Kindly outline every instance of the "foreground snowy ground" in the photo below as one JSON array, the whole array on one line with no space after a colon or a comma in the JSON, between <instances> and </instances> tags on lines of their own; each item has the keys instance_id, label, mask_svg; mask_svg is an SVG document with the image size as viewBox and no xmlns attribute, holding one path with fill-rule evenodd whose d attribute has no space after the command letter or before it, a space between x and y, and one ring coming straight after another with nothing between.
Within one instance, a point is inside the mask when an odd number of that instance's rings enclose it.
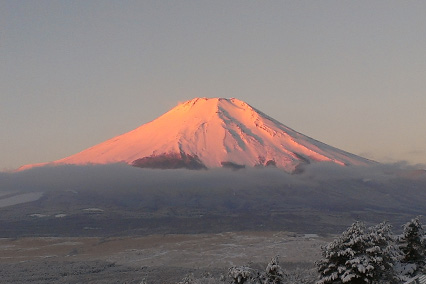
<instances>
[{"instance_id":1,"label":"foreground snowy ground","mask_svg":"<svg viewBox=\"0 0 426 284\"><path fill-rule=\"evenodd\" d=\"M180 280L189 273L200 275L211 272L213 278L219 279L221 274L225 274L229 266L249 264L254 267L263 267L274 255L280 255L281 266L288 271L311 271L314 267L314 261L320 258L320 246L330 241L333 237L321 237L314 234L298 234L286 232L230 232L217 234L175 235L155 235L131 238L127 237L119 238L38 238L0 239L0 267L5 283L21 283L25 282L38 283L82 283L140 283L144 278L149 283L173 283Z\"/></svg>"}]
</instances>

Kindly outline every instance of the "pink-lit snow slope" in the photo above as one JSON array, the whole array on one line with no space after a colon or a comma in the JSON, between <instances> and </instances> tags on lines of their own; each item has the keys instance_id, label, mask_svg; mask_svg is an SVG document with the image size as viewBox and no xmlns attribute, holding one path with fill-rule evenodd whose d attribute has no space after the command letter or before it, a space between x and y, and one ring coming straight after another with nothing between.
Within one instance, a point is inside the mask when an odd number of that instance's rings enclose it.
<instances>
[{"instance_id":1,"label":"pink-lit snow slope","mask_svg":"<svg viewBox=\"0 0 426 284\"><path fill-rule=\"evenodd\" d=\"M122 162L130 164L141 158L166 154L177 154L184 153L198 158L208 168L221 167L223 162L247 166L254 166L271 164L290 172L294 171L298 165L324 161L333 162L340 165L368 165L373 162L363 158L332 147L301 134L273 119L244 102L234 98L230 99L220 98L196 98L180 104L158 118L131 131L94 146L74 155L49 163L22 166L20 170L27 169L35 166L73 164L79 165L90 164L105 164Z\"/></svg>"}]
</instances>

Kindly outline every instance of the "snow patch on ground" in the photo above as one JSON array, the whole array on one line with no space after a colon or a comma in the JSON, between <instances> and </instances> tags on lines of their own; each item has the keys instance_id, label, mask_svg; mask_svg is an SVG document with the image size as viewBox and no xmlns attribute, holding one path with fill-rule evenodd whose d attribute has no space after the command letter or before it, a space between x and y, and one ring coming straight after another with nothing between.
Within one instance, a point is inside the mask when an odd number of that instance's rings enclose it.
<instances>
[{"instance_id":1,"label":"snow patch on ground","mask_svg":"<svg viewBox=\"0 0 426 284\"><path fill-rule=\"evenodd\" d=\"M85 208L87 209L83 209L83 211L90 212L104 212L104 210L99 208Z\"/></svg>"},{"instance_id":2,"label":"snow patch on ground","mask_svg":"<svg viewBox=\"0 0 426 284\"><path fill-rule=\"evenodd\" d=\"M316 234L304 234L304 238L317 238L320 237Z\"/></svg>"},{"instance_id":3,"label":"snow patch on ground","mask_svg":"<svg viewBox=\"0 0 426 284\"><path fill-rule=\"evenodd\" d=\"M57 214L53 217L58 218L62 218L68 216L67 214L64 214L60 213L62 214Z\"/></svg>"},{"instance_id":4,"label":"snow patch on ground","mask_svg":"<svg viewBox=\"0 0 426 284\"><path fill-rule=\"evenodd\" d=\"M39 199L43 196L44 192L34 192L30 193L18 194L16 195L0 199L0 208L5 207L11 206L19 204L31 202L35 201Z\"/></svg>"},{"instance_id":5,"label":"snow patch on ground","mask_svg":"<svg viewBox=\"0 0 426 284\"><path fill-rule=\"evenodd\" d=\"M85 227L82 229L87 230L98 230L102 228L94 227Z\"/></svg>"},{"instance_id":6,"label":"snow patch on ground","mask_svg":"<svg viewBox=\"0 0 426 284\"><path fill-rule=\"evenodd\" d=\"M11 191L6 191L4 192L0 192L0 197L1 197L13 194L13 192Z\"/></svg>"},{"instance_id":7,"label":"snow patch on ground","mask_svg":"<svg viewBox=\"0 0 426 284\"><path fill-rule=\"evenodd\" d=\"M39 218L48 217L49 215L42 214L36 213L29 215L31 217L35 217Z\"/></svg>"}]
</instances>

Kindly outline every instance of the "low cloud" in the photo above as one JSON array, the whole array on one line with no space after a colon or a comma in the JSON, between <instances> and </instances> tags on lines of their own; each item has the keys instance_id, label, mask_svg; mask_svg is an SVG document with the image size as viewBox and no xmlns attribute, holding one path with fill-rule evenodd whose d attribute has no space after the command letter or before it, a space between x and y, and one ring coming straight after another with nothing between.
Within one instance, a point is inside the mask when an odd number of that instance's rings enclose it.
<instances>
[{"instance_id":1,"label":"low cloud","mask_svg":"<svg viewBox=\"0 0 426 284\"><path fill-rule=\"evenodd\" d=\"M70 207L96 208L101 207L115 208L121 212L159 212L158 215L176 210L182 214L189 212L206 212L228 216L235 214L273 214L273 212L286 212L293 215L293 210L305 212L324 212L324 214L353 214L358 217L361 212L370 217L381 212L388 216L417 215L426 213L426 172L403 163L362 167L343 167L330 163L319 163L306 166L300 174L289 174L277 168L247 168L238 170L222 169L198 170L163 170L143 169L121 164L106 165L41 167L14 173L0 173L0 200L16 194L43 193L43 198L39 200L39 208L55 206L57 201ZM38 210L32 207L33 213Z\"/></svg>"},{"instance_id":2,"label":"low cloud","mask_svg":"<svg viewBox=\"0 0 426 284\"><path fill-rule=\"evenodd\" d=\"M72 165L34 168L29 170L13 173L0 173L0 191L35 191L68 190L118 190L147 188L152 189L181 189L185 188L197 190L204 190L218 188L258 188L279 187L288 185L313 186L326 182L359 180L364 181L372 181L383 184L391 182L396 179L416 179L418 183L426 181L425 171L401 162L393 164L380 164L368 167L358 167L352 166L344 167L331 163L318 163L309 165L304 168L301 174L289 174L279 169L263 168L249 168L233 171L226 169L194 170L164 170L135 168L124 164L77 166Z\"/></svg>"}]
</instances>

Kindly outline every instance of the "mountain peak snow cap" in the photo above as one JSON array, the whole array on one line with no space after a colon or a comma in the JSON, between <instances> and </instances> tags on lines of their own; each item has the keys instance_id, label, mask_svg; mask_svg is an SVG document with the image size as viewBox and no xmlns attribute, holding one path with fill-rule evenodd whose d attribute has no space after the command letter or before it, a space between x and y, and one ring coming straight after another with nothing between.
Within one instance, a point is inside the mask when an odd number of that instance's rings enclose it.
<instances>
[{"instance_id":1,"label":"mountain peak snow cap","mask_svg":"<svg viewBox=\"0 0 426 284\"><path fill-rule=\"evenodd\" d=\"M202 97L198 97L184 102L179 103L177 107L174 108L176 108L189 110L191 107L196 105L198 106L217 105L225 103L230 103L241 106L247 106L249 105L242 101L235 98L226 98L218 97L212 98Z\"/></svg>"},{"instance_id":2,"label":"mountain peak snow cap","mask_svg":"<svg viewBox=\"0 0 426 284\"><path fill-rule=\"evenodd\" d=\"M198 168L235 167L275 166L290 172L298 170L301 166L312 163L325 161L343 165L369 165L371 161L332 147L304 135L273 119L242 101L235 98L196 98L181 103L160 117L129 132L118 136L76 154L47 164L53 165L66 164L105 164L122 162L140 167L161 168L177 168L181 167Z\"/></svg>"},{"instance_id":3,"label":"mountain peak snow cap","mask_svg":"<svg viewBox=\"0 0 426 284\"><path fill-rule=\"evenodd\" d=\"M174 114L187 115L199 118L203 117L206 119L211 119L211 116L214 115L218 116L223 119L234 119L236 114L241 120L243 116L247 116L247 118L256 116L260 115L267 116L255 109L248 104L243 101L239 100L235 98L209 98L201 97L199 98L195 98L179 104L174 108L170 110L167 114Z\"/></svg>"}]
</instances>

